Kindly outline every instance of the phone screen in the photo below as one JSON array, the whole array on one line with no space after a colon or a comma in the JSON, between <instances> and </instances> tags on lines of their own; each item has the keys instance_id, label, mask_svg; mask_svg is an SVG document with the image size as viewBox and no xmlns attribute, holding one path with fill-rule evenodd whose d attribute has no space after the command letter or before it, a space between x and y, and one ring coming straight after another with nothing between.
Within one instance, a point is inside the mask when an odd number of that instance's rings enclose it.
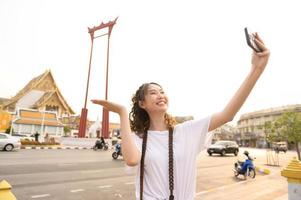
<instances>
[{"instance_id":1,"label":"phone screen","mask_svg":"<svg viewBox=\"0 0 301 200\"><path fill-rule=\"evenodd\" d=\"M255 52L261 52L262 50L256 45L255 41L255 37L253 32L248 29L247 27L243 30L245 30L245 34L248 46L252 48Z\"/></svg>"}]
</instances>

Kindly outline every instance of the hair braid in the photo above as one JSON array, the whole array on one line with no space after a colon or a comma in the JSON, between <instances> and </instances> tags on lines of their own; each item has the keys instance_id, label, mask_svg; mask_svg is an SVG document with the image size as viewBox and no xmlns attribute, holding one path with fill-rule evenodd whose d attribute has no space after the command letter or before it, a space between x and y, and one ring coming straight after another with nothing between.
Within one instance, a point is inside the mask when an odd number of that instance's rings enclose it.
<instances>
[{"instance_id":1,"label":"hair braid","mask_svg":"<svg viewBox=\"0 0 301 200\"><path fill-rule=\"evenodd\" d=\"M174 188L174 184L173 163L174 163L173 156L173 127L169 127L169 139L168 143L169 143L168 145L169 151L168 155L169 159L169 187L170 193L169 200L173 200L174 198L173 192Z\"/></svg>"},{"instance_id":2,"label":"hair braid","mask_svg":"<svg viewBox=\"0 0 301 200\"><path fill-rule=\"evenodd\" d=\"M173 165L174 161L173 156L173 126L169 127L169 131L168 148L168 160L169 186L170 193L169 200L174 200L173 189L174 191L174 186ZM143 200L143 188L144 170L144 164L145 156L147 141L147 133L146 131L143 135L142 150L142 154L140 164L140 200Z\"/></svg>"},{"instance_id":3,"label":"hair braid","mask_svg":"<svg viewBox=\"0 0 301 200\"><path fill-rule=\"evenodd\" d=\"M145 155L146 149L147 139L147 135L148 135L146 131L143 135L142 150L142 152L140 164L140 200L144 199L143 198L143 188L144 172L144 165Z\"/></svg>"}]
</instances>

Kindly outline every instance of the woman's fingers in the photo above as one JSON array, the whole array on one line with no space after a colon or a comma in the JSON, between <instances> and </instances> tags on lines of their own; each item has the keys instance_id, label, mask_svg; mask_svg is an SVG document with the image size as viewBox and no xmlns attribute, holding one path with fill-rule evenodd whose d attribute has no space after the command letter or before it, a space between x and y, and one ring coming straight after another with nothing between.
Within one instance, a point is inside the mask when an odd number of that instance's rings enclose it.
<instances>
[{"instance_id":1,"label":"woman's fingers","mask_svg":"<svg viewBox=\"0 0 301 200\"><path fill-rule=\"evenodd\" d=\"M123 106L109 101L105 100L92 99L91 102L95 104L101 105L102 106L108 110L113 112L117 112L117 113L121 112L121 111L123 107Z\"/></svg>"},{"instance_id":2,"label":"woman's fingers","mask_svg":"<svg viewBox=\"0 0 301 200\"><path fill-rule=\"evenodd\" d=\"M255 38L259 40L263 45L264 43L262 39L256 31L255 36Z\"/></svg>"},{"instance_id":3,"label":"woman's fingers","mask_svg":"<svg viewBox=\"0 0 301 200\"><path fill-rule=\"evenodd\" d=\"M264 44L263 40L259 37L258 32L257 34L256 32L254 36L256 37L254 37L256 45L260 48L263 52L267 50L266 46Z\"/></svg>"},{"instance_id":4,"label":"woman's fingers","mask_svg":"<svg viewBox=\"0 0 301 200\"><path fill-rule=\"evenodd\" d=\"M92 99L91 102L95 104L103 105L104 104L104 100Z\"/></svg>"}]
</instances>

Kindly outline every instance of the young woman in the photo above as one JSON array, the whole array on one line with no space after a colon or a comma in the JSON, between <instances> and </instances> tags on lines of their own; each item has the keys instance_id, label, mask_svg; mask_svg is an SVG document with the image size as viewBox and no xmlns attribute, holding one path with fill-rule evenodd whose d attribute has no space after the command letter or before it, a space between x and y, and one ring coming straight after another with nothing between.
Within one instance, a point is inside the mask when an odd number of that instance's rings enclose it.
<instances>
[{"instance_id":1,"label":"young woman","mask_svg":"<svg viewBox=\"0 0 301 200\"><path fill-rule=\"evenodd\" d=\"M255 41L262 51L259 53L253 52L251 69L245 80L229 102L222 111L211 115L202 119L189 121L176 125L172 117L167 113L168 105L168 99L160 85L156 83L146 83L139 87L132 99L133 106L129 116L125 107L115 103L104 100L92 100L92 102L103 106L108 110L119 114L122 140L122 151L125 162L128 166L137 166L136 185L136 199L145 200L165 200L169 199L184 200L193 200L196 186L196 159L198 154L207 144L211 142L211 135L209 132L232 120L243 104L260 76L266 67L270 53L256 32L255 37Z\"/></svg>"}]
</instances>

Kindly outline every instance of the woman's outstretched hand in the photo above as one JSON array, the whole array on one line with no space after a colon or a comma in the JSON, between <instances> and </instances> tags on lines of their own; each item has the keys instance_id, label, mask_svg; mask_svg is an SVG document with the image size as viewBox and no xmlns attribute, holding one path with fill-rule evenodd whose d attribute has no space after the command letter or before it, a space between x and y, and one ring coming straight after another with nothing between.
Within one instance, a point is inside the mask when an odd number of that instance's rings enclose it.
<instances>
[{"instance_id":1,"label":"woman's outstretched hand","mask_svg":"<svg viewBox=\"0 0 301 200\"><path fill-rule=\"evenodd\" d=\"M121 114L124 110L126 113L126 111L125 107L116 103L105 100L92 99L91 101L92 103L100 105L107 109L109 111L116 112L114 113Z\"/></svg>"},{"instance_id":2,"label":"woman's outstretched hand","mask_svg":"<svg viewBox=\"0 0 301 200\"><path fill-rule=\"evenodd\" d=\"M262 51L263 52L253 52L252 61L252 69L257 70L255 71L263 72L267 64L269 59L270 53L269 49L265 46L263 40L259 37L258 33L255 33L254 38L255 36L255 42L257 45Z\"/></svg>"}]
</instances>

